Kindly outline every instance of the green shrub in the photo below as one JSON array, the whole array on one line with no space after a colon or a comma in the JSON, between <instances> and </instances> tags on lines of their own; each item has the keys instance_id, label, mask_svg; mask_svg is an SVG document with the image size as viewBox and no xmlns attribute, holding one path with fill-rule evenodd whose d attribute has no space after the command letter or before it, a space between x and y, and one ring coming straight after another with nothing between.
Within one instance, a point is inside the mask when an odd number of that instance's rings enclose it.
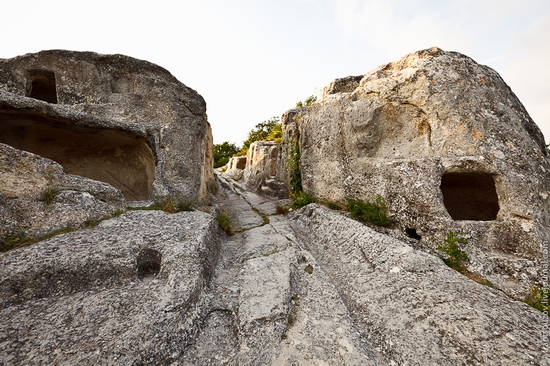
<instances>
[{"instance_id":1,"label":"green shrub","mask_svg":"<svg viewBox=\"0 0 550 366\"><path fill-rule=\"evenodd\" d=\"M297 194L302 192L302 184L300 166L300 151L298 143L296 143L291 150L287 160L286 165L287 170L290 180L291 194Z\"/></svg>"},{"instance_id":2,"label":"green shrub","mask_svg":"<svg viewBox=\"0 0 550 366\"><path fill-rule=\"evenodd\" d=\"M305 101L305 105L307 106L311 106L311 104L317 100L317 97L313 95L309 96Z\"/></svg>"},{"instance_id":3,"label":"green shrub","mask_svg":"<svg viewBox=\"0 0 550 366\"><path fill-rule=\"evenodd\" d=\"M226 165L231 157L240 151L240 148L234 144L227 141L221 144L217 144L213 146L213 167L218 168Z\"/></svg>"},{"instance_id":4,"label":"green shrub","mask_svg":"<svg viewBox=\"0 0 550 366\"><path fill-rule=\"evenodd\" d=\"M242 155L246 155L250 145L251 144L256 141L276 140L282 137L282 129L281 124L278 116L273 116L273 117L256 125L254 129L248 132L247 139L243 143L241 150L236 154L237 156Z\"/></svg>"},{"instance_id":5,"label":"green shrub","mask_svg":"<svg viewBox=\"0 0 550 366\"><path fill-rule=\"evenodd\" d=\"M293 207L296 208L300 208L305 206L311 203L314 203L315 201L312 197L304 192L300 192L292 195L293 201Z\"/></svg>"},{"instance_id":6,"label":"green shrub","mask_svg":"<svg viewBox=\"0 0 550 366\"><path fill-rule=\"evenodd\" d=\"M447 254L448 258L444 259L444 262L450 267L460 272L464 271L463 263L469 260L467 253L463 251L458 248L458 243L467 244L467 239L463 237L464 233L462 232L456 232L450 231L444 241L444 244L436 248L446 254Z\"/></svg>"},{"instance_id":7,"label":"green shrub","mask_svg":"<svg viewBox=\"0 0 550 366\"><path fill-rule=\"evenodd\" d=\"M374 202L364 201L354 199L350 198L346 198L347 205L345 205L353 218L363 222L367 222L375 224L379 226L389 226L392 221L387 215L387 209L384 198L380 195L377 195Z\"/></svg>"},{"instance_id":8,"label":"green shrub","mask_svg":"<svg viewBox=\"0 0 550 366\"><path fill-rule=\"evenodd\" d=\"M273 126L273 127L266 140L280 142L280 141L282 138L282 127L281 123L278 123Z\"/></svg>"},{"instance_id":9,"label":"green shrub","mask_svg":"<svg viewBox=\"0 0 550 366\"><path fill-rule=\"evenodd\" d=\"M224 213L225 212L220 212L216 218L216 219L220 226L224 231L227 235L233 235L231 220L228 214Z\"/></svg>"},{"instance_id":10,"label":"green shrub","mask_svg":"<svg viewBox=\"0 0 550 366\"><path fill-rule=\"evenodd\" d=\"M536 309L545 313L550 316L550 288L542 288L538 286L533 286L530 290L531 292L524 300L528 305Z\"/></svg>"},{"instance_id":11,"label":"green shrub","mask_svg":"<svg viewBox=\"0 0 550 366\"><path fill-rule=\"evenodd\" d=\"M302 107L305 106L311 106L311 104L317 100L317 97L314 95L312 95L308 97L304 102L300 101L296 103L296 108Z\"/></svg>"}]
</instances>

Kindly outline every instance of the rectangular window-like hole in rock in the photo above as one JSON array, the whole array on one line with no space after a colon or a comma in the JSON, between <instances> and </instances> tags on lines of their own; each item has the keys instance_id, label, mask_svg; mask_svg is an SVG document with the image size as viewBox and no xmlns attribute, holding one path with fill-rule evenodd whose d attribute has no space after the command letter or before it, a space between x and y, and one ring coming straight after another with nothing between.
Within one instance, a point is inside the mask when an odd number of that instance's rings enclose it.
<instances>
[{"instance_id":1,"label":"rectangular window-like hole in rock","mask_svg":"<svg viewBox=\"0 0 550 366\"><path fill-rule=\"evenodd\" d=\"M56 80L54 72L43 70L30 70L27 83L27 96L36 99L44 101L53 104L57 104L57 97Z\"/></svg>"},{"instance_id":2,"label":"rectangular window-like hole in rock","mask_svg":"<svg viewBox=\"0 0 550 366\"><path fill-rule=\"evenodd\" d=\"M491 174L476 172L453 172L443 174L440 188L444 199L444 204L450 216L455 220L465 220L488 221L496 220L499 209L499 205L494 178Z\"/></svg>"}]
</instances>

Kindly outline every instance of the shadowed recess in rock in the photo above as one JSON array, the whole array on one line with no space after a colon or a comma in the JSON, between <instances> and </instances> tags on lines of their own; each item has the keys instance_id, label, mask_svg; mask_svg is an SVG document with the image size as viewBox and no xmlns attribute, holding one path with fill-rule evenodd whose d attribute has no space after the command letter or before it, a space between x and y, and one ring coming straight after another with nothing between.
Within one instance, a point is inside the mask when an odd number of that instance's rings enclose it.
<instances>
[{"instance_id":1,"label":"shadowed recess in rock","mask_svg":"<svg viewBox=\"0 0 550 366\"><path fill-rule=\"evenodd\" d=\"M154 178L155 162L153 152L144 139L124 131L76 126L71 125L70 122L25 112L0 111L0 142L10 145L18 149L28 151L53 160L62 165L66 173L77 175L108 183L121 190L127 200L142 200L148 198Z\"/></svg>"},{"instance_id":2,"label":"shadowed recess in rock","mask_svg":"<svg viewBox=\"0 0 550 366\"><path fill-rule=\"evenodd\" d=\"M27 84L26 93L27 96L36 99L48 102L48 103L57 104L57 94L55 74L51 71L39 70L30 70Z\"/></svg>"},{"instance_id":3,"label":"shadowed recess in rock","mask_svg":"<svg viewBox=\"0 0 550 366\"><path fill-rule=\"evenodd\" d=\"M465 220L488 221L496 220L499 209L499 204L494 179L492 175L486 173L464 172L455 172L451 173L445 173L442 177L441 186L440 186L444 199L444 204L450 216L455 220Z\"/></svg>"},{"instance_id":4,"label":"shadowed recess in rock","mask_svg":"<svg viewBox=\"0 0 550 366\"><path fill-rule=\"evenodd\" d=\"M161 264L161 253L156 250L146 248L141 250L138 255L137 260L138 277L142 280L149 278L154 277L160 272Z\"/></svg>"}]
</instances>

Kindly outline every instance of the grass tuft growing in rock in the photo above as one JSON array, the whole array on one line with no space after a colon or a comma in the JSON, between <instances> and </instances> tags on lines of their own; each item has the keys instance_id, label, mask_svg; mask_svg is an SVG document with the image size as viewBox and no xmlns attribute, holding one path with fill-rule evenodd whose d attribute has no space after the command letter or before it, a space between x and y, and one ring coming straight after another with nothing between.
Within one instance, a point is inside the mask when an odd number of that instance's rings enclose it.
<instances>
[{"instance_id":1,"label":"grass tuft growing in rock","mask_svg":"<svg viewBox=\"0 0 550 366\"><path fill-rule=\"evenodd\" d=\"M279 215L285 215L289 213L289 207L286 206L276 205L275 210L276 208L276 214Z\"/></svg>"},{"instance_id":2,"label":"grass tuft growing in rock","mask_svg":"<svg viewBox=\"0 0 550 366\"><path fill-rule=\"evenodd\" d=\"M463 251L458 248L458 243L464 244L468 243L467 239L463 237L464 233L459 231L460 232L449 231L447 237L444 241L443 245L437 247L437 250L444 252L448 257L443 259L446 264L457 271L461 272L464 270L463 263L469 260L467 253Z\"/></svg>"},{"instance_id":3,"label":"grass tuft growing in rock","mask_svg":"<svg viewBox=\"0 0 550 366\"><path fill-rule=\"evenodd\" d=\"M329 201L324 200L320 202L320 203L324 205L330 209L333 210L342 210L342 207L336 203Z\"/></svg>"},{"instance_id":4,"label":"grass tuft growing in rock","mask_svg":"<svg viewBox=\"0 0 550 366\"><path fill-rule=\"evenodd\" d=\"M315 201L311 196L304 192L300 192L292 195L293 203L294 204L292 204L294 208L300 208L305 206L311 203L314 203Z\"/></svg>"},{"instance_id":5,"label":"grass tuft growing in rock","mask_svg":"<svg viewBox=\"0 0 550 366\"><path fill-rule=\"evenodd\" d=\"M220 226L224 231L227 235L233 235L231 220L228 214L224 213L225 212L220 212L216 218L216 219Z\"/></svg>"},{"instance_id":6,"label":"grass tuft growing in rock","mask_svg":"<svg viewBox=\"0 0 550 366\"><path fill-rule=\"evenodd\" d=\"M47 205L50 205L55 197L58 191L53 187L48 185L42 193L40 199L43 202Z\"/></svg>"},{"instance_id":7,"label":"grass tuft growing in rock","mask_svg":"<svg viewBox=\"0 0 550 366\"><path fill-rule=\"evenodd\" d=\"M55 236L83 229L92 228L96 226L102 221L111 219L117 217L126 212L126 210L118 209L112 214L104 216L98 220L88 220L80 227L67 226L46 234L39 236L28 235L24 230L19 231L11 234L5 238L4 243L0 243L0 252L4 252L13 249L33 244L43 240L49 239Z\"/></svg>"},{"instance_id":8,"label":"grass tuft growing in rock","mask_svg":"<svg viewBox=\"0 0 550 366\"><path fill-rule=\"evenodd\" d=\"M23 231L13 233L7 237L3 244L0 244L0 252L5 252L9 250L26 246L36 243L43 240L49 239L57 235L63 234L71 232L78 230L79 229L71 226L66 226L68 227L61 228L47 234L36 237L28 235Z\"/></svg>"},{"instance_id":9,"label":"grass tuft growing in rock","mask_svg":"<svg viewBox=\"0 0 550 366\"><path fill-rule=\"evenodd\" d=\"M122 209L118 209L113 213L109 215L104 216L98 220L87 220L84 225L85 228L91 228L95 227L101 223L102 221L111 219L119 216L126 212L126 210Z\"/></svg>"},{"instance_id":10,"label":"grass tuft growing in rock","mask_svg":"<svg viewBox=\"0 0 550 366\"><path fill-rule=\"evenodd\" d=\"M193 211L195 206L193 202L185 200L181 196L177 195L171 195L167 196L161 196L157 197L152 205L144 207L128 207L128 210L158 210L166 212L171 214L180 212L185 211Z\"/></svg>"},{"instance_id":11,"label":"grass tuft growing in rock","mask_svg":"<svg viewBox=\"0 0 550 366\"><path fill-rule=\"evenodd\" d=\"M379 226L388 226L392 223L391 219L387 217L387 209L384 198L380 195L377 194L374 202L358 200L350 198L346 198L347 208L353 218L363 222L367 222L375 224Z\"/></svg>"}]
</instances>

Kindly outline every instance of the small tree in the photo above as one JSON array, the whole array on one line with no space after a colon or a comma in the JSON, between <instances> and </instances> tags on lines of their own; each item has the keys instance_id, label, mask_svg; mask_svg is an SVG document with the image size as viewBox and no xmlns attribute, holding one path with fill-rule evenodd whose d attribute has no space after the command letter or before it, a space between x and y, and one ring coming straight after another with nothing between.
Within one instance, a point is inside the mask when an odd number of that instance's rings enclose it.
<instances>
[{"instance_id":1,"label":"small tree","mask_svg":"<svg viewBox=\"0 0 550 366\"><path fill-rule=\"evenodd\" d=\"M214 168L222 167L222 166L226 165L231 157L241 149L234 144L226 141L221 144L216 144L213 148L213 152Z\"/></svg>"},{"instance_id":2,"label":"small tree","mask_svg":"<svg viewBox=\"0 0 550 366\"><path fill-rule=\"evenodd\" d=\"M244 155L248 150L250 145L255 141L275 140L282 137L281 126L280 122L278 117L274 116L273 117L256 125L255 128L249 131L247 138L243 143L242 148L238 155Z\"/></svg>"},{"instance_id":3,"label":"small tree","mask_svg":"<svg viewBox=\"0 0 550 366\"><path fill-rule=\"evenodd\" d=\"M296 106L297 108L307 106L311 106L311 104L317 100L317 97L314 95L312 95L308 97L304 102L300 101L296 103Z\"/></svg>"}]
</instances>

